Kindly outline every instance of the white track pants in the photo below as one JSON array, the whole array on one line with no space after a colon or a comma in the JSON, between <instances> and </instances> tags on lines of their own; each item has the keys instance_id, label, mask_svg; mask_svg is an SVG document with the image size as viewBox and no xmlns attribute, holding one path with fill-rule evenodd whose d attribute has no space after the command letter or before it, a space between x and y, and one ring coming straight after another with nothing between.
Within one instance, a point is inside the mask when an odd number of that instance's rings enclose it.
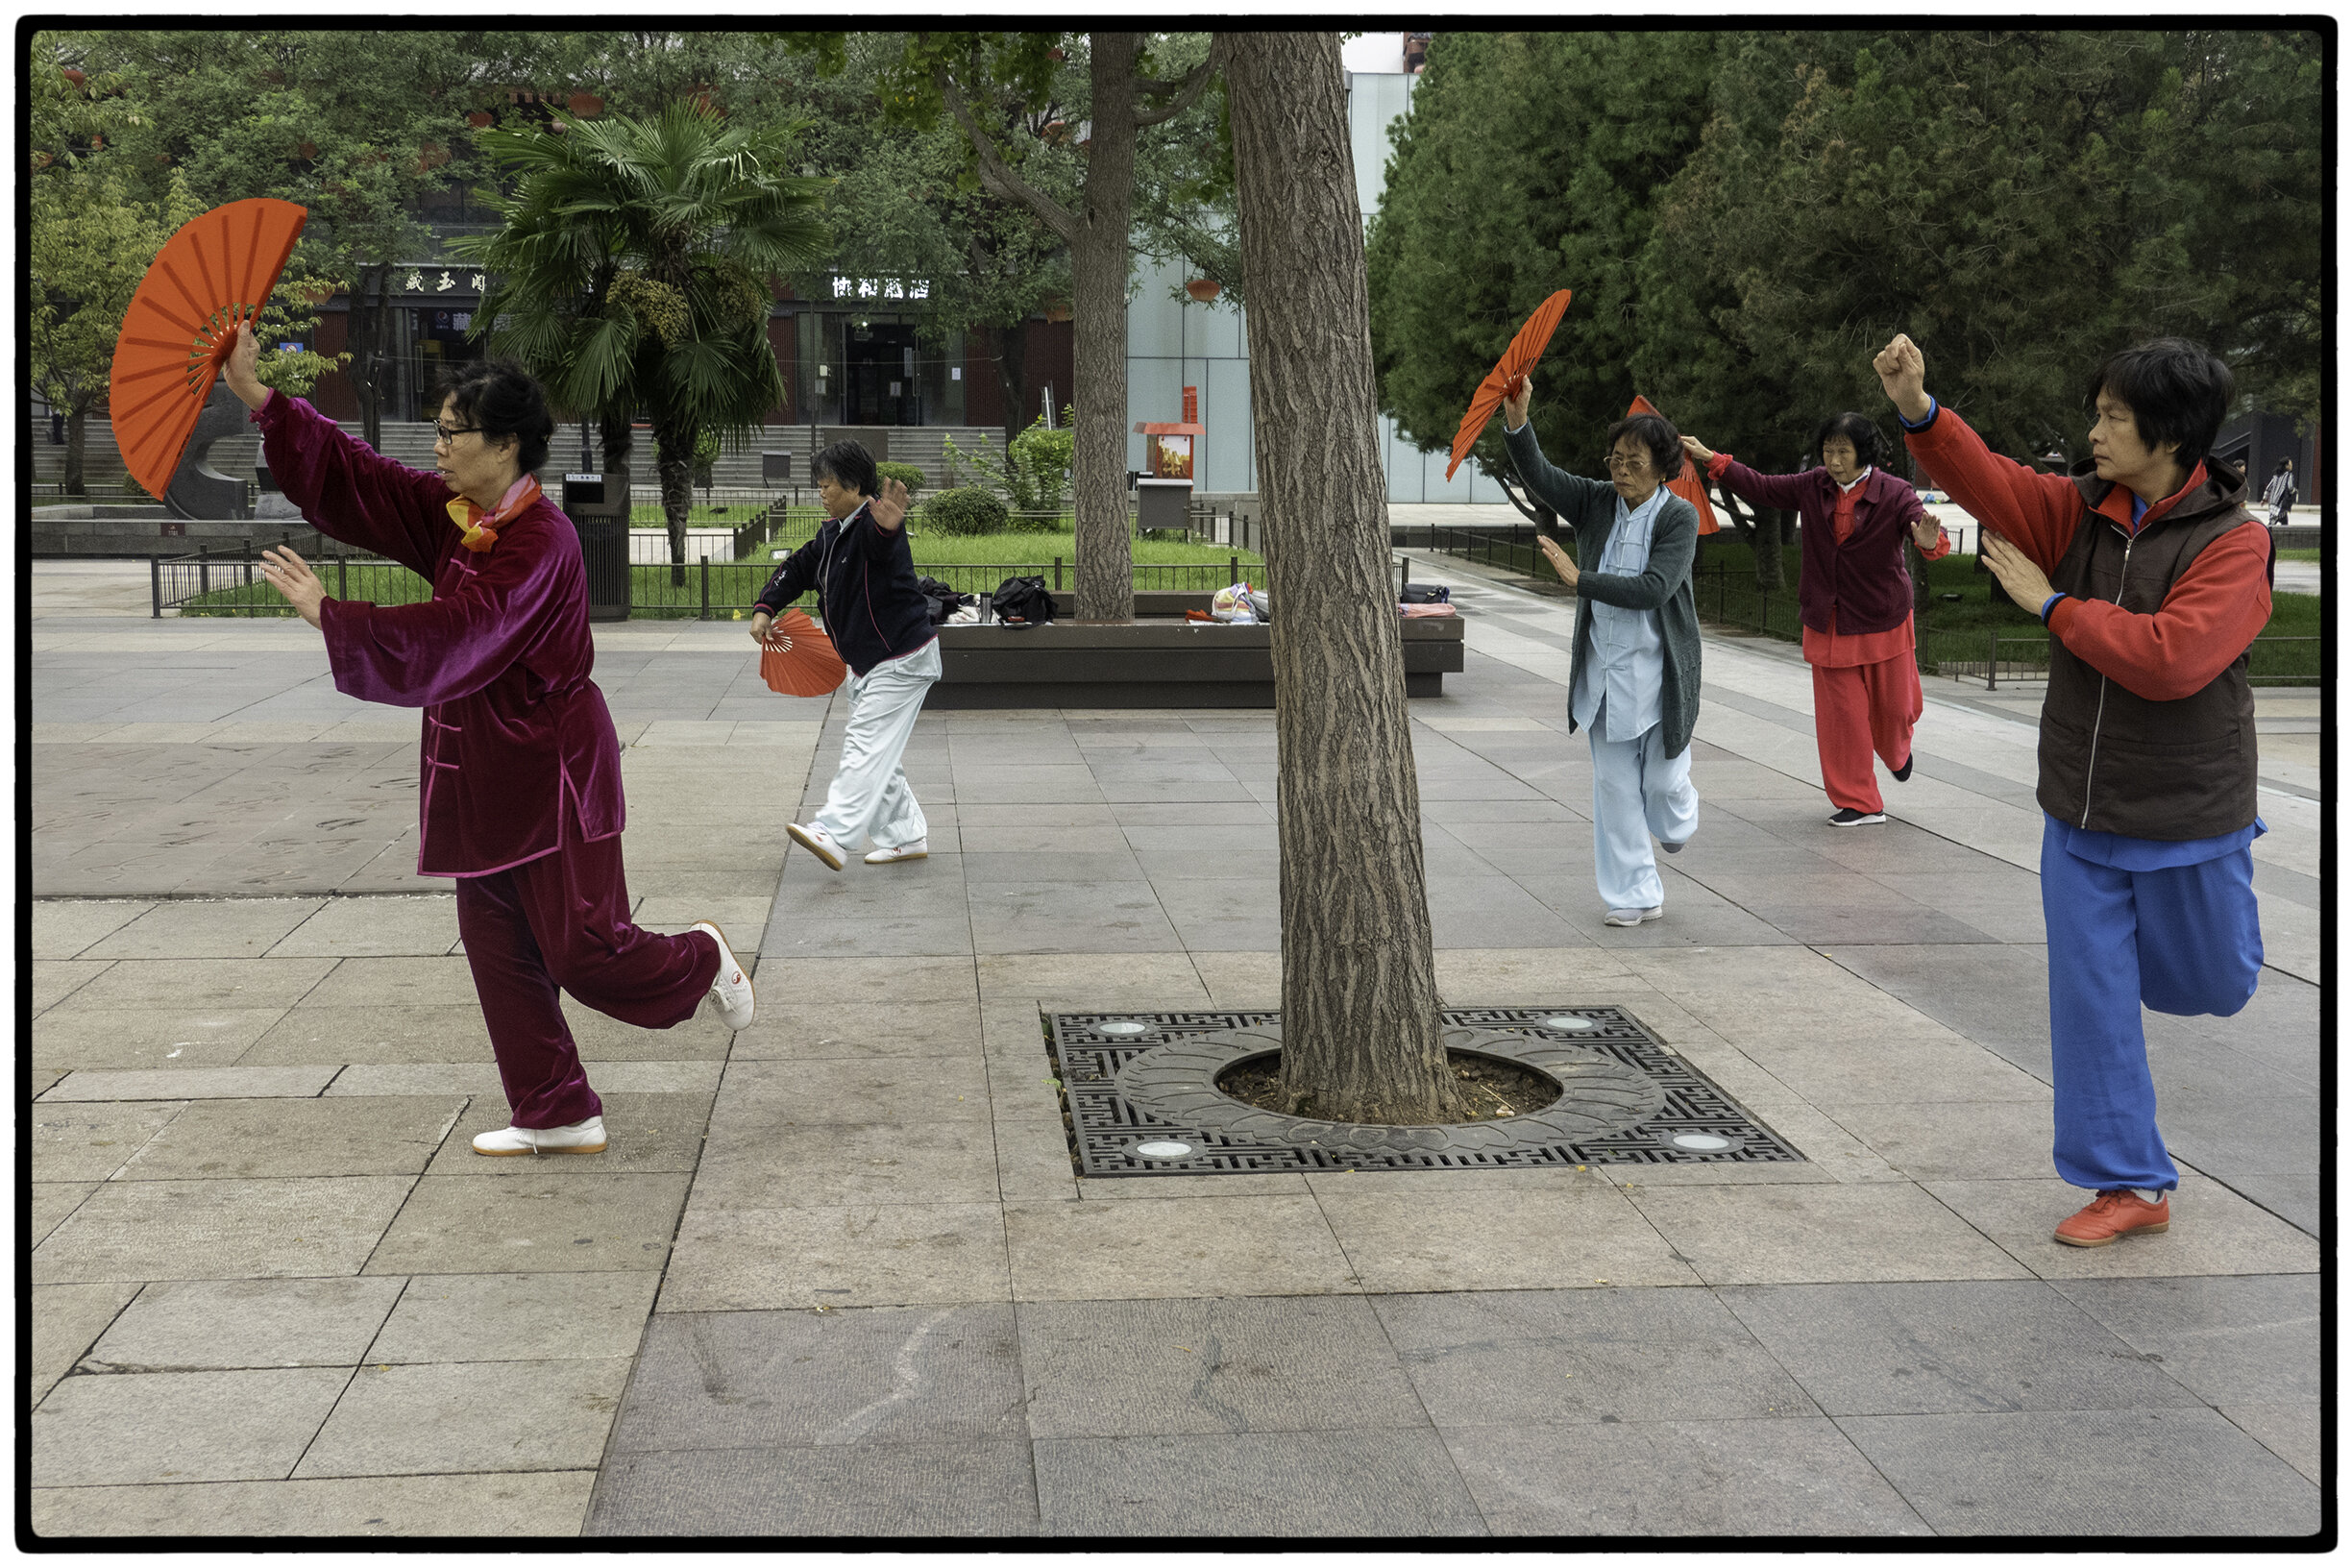
<instances>
[{"instance_id":1,"label":"white track pants","mask_svg":"<svg viewBox=\"0 0 2352 1568\"><path fill-rule=\"evenodd\" d=\"M936 638L918 650L879 665L848 681L849 718L841 759L824 805L814 822L845 850L855 850L870 834L875 848L896 848L927 838L927 821L899 764L930 685L942 676L942 654Z\"/></svg>"}]
</instances>

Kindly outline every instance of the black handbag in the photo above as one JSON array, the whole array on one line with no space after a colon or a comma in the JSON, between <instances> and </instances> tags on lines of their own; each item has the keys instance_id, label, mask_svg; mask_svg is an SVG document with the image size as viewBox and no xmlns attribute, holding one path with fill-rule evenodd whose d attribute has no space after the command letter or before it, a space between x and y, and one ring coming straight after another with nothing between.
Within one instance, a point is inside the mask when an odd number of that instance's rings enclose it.
<instances>
[{"instance_id":1,"label":"black handbag","mask_svg":"<svg viewBox=\"0 0 2352 1568\"><path fill-rule=\"evenodd\" d=\"M1029 625L1052 623L1055 613L1053 598L1042 577L1032 576L1006 578L990 598L990 612L995 620L1005 625Z\"/></svg>"},{"instance_id":2,"label":"black handbag","mask_svg":"<svg viewBox=\"0 0 2352 1568\"><path fill-rule=\"evenodd\" d=\"M1450 585L1417 584L1407 583L1400 591L1399 601L1403 603L1450 603Z\"/></svg>"},{"instance_id":3,"label":"black handbag","mask_svg":"<svg viewBox=\"0 0 2352 1568\"><path fill-rule=\"evenodd\" d=\"M936 625L947 622L956 612L970 601L971 596L961 593L940 579L925 575L918 577L917 587L929 602L930 621Z\"/></svg>"}]
</instances>

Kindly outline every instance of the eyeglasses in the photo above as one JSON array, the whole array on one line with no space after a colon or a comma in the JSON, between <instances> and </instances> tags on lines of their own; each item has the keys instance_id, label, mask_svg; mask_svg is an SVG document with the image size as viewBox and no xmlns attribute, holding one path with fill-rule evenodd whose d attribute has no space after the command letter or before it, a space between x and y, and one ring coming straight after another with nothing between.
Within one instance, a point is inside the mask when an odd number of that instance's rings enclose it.
<instances>
[{"instance_id":1,"label":"eyeglasses","mask_svg":"<svg viewBox=\"0 0 2352 1568\"><path fill-rule=\"evenodd\" d=\"M1649 465L1650 458L1647 453L1633 456L1625 456L1614 453L1607 454L1604 460L1610 471L1637 471Z\"/></svg>"},{"instance_id":2,"label":"eyeglasses","mask_svg":"<svg viewBox=\"0 0 2352 1568\"><path fill-rule=\"evenodd\" d=\"M459 427L453 428L442 425L436 422L433 426L436 445L453 442L456 437L465 433L478 433L482 428L478 427Z\"/></svg>"}]
</instances>

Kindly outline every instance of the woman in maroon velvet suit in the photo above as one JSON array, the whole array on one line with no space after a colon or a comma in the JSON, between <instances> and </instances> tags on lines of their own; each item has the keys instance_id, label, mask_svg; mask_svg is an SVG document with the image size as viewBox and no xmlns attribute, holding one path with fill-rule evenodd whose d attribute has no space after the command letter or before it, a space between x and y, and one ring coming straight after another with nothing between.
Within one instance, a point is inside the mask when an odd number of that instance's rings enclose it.
<instances>
[{"instance_id":1,"label":"woman in maroon velvet suit","mask_svg":"<svg viewBox=\"0 0 2352 1568\"><path fill-rule=\"evenodd\" d=\"M556 999L558 987L597 1010L641 1027L668 1028L691 1017L708 993L730 1029L749 1024L752 987L714 922L670 937L632 924L620 847L625 816L617 734L595 683L583 566L576 527L543 494L531 473L544 461L554 424L537 383L511 363L461 365L446 381L435 442L437 473L408 470L345 434L306 402L268 390L254 376L258 345L245 330L226 368L227 384L255 411L272 477L318 531L402 562L434 584L429 601L397 606L331 599L296 551L265 551L263 575L324 637L337 689L363 699L423 709L419 874L454 877L458 924L511 1110L511 1126L474 1139L479 1154L596 1153L607 1145L600 1109Z\"/></svg>"}]
</instances>

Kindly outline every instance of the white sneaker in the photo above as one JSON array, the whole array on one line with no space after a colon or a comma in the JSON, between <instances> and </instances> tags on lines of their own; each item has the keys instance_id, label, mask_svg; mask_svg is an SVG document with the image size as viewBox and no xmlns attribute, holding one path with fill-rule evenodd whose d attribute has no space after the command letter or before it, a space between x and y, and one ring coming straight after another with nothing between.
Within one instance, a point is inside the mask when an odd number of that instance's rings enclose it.
<instances>
[{"instance_id":1,"label":"white sneaker","mask_svg":"<svg viewBox=\"0 0 2352 1568\"><path fill-rule=\"evenodd\" d=\"M526 1129L512 1126L474 1137L471 1147L479 1155L499 1157L547 1153L591 1154L604 1152L608 1141L600 1115L572 1125L542 1129Z\"/></svg>"},{"instance_id":2,"label":"white sneaker","mask_svg":"<svg viewBox=\"0 0 2352 1568\"><path fill-rule=\"evenodd\" d=\"M1610 909L1605 918L1605 924L1619 927L1636 926L1646 921L1662 919L1662 905L1640 909Z\"/></svg>"},{"instance_id":3,"label":"white sneaker","mask_svg":"<svg viewBox=\"0 0 2352 1568\"><path fill-rule=\"evenodd\" d=\"M787 833L794 841L808 849L831 870L838 871L843 869L845 858L840 848L822 829L812 824L789 823Z\"/></svg>"},{"instance_id":4,"label":"white sneaker","mask_svg":"<svg viewBox=\"0 0 2352 1568\"><path fill-rule=\"evenodd\" d=\"M721 963L709 993L723 1022L730 1031L740 1031L751 1025L755 1010L755 997L751 980L735 956L722 930L714 922L700 921L691 928L710 935L719 946Z\"/></svg>"},{"instance_id":5,"label":"white sneaker","mask_svg":"<svg viewBox=\"0 0 2352 1568\"><path fill-rule=\"evenodd\" d=\"M867 865L881 865L903 861L928 858L927 840L918 840L908 845L892 847L877 847L863 857Z\"/></svg>"}]
</instances>

